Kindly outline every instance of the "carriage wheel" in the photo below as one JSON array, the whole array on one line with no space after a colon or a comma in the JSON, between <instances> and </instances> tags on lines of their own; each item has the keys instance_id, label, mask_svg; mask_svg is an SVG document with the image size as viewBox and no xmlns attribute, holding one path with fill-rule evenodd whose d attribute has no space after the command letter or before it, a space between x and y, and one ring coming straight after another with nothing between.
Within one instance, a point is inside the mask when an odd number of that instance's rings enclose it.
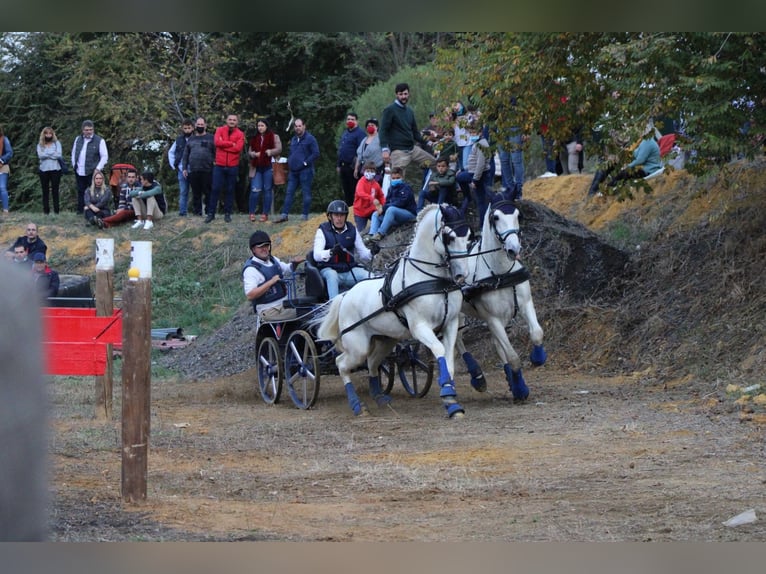
<instances>
[{"instance_id":1,"label":"carriage wheel","mask_svg":"<svg viewBox=\"0 0 766 574\"><path fill-rule=\"evenodd\" d=\"M291 398L297 407L303 409L308 409L313 406L318 396L320 380L319 363L315 343L307 331L297 330L289 336L285 350L284 364L286 384Z\"/></svg>"},{"instance_id":2,"label":"carriage wheel","mask_svg":"<svg viewBox=\"0 0 766 574\"><path fill-rule=\"evenodd\" d=\"M280 356L280 351L276 340L272 337L266 337L260 343L258 347L257 357L258 365L258 383L261 395L264 401L268 404L275 404L279 402L283 383L282 376L282 362Z\"/></svg>"},{"instance_id":3,"label":"carriage wheel","mask_svg":"<svg viewBox=\"0 0 766 574\"><path fill-rule=\"evenodd\" d=\"M426 396L432 384L434 367L433 360L430 356L430 351L424 351L419 342L411 342L406 344L398 344L395 350L395 359L400 382L409 396L419 398ZM424 353L429 353L427 358Z\"/></svg>"},{"instance_id":4,"label":"carriage wheel","mask_svg":"<svg viewBox=\"0 0 766 574\"><path fill-rule=\"evenodd\" d=\"M388 394L392 391L395 379L396 364L393 355L389 355L382 361L378 368L378 374L384 394Z\"/></svg>"}]
</instances>

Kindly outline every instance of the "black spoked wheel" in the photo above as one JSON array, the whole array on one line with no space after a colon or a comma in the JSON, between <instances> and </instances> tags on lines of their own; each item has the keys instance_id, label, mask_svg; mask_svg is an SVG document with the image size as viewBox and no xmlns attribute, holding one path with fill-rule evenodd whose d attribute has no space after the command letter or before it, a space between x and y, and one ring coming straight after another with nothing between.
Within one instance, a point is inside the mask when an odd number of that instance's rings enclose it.
<instances>
[{"instance_id":1,"label":"black spoked wheel","mask_svg":"<svg viewBox=\"0 0 766 574\"><path fill-rule=\"evenodd\" d=\"M434 367L433 361L429 350L423 348L419 342L398 343L394 353L399 380L407 393L410 397L421 398L427 395L432 383Z\"/></svg>"},{"instance_id":2,"label":"black spoked wheel","mask_svg":"<svg viewBox=\"0 0 766 574\"><path fill-rule=\"evenodd\" d=\"M378 374L382 389L384 394L389 394L393 389L395 380L396 364L393 352L382 361L378 368Z\"/></svg>"},{"instance_id":3,"label":"black spoked wheel","mask_svg":"<svg viewBox=\"0 0 766 574\"><path fill-rule=\"evenodd\" d=\"M259 344L257 353L258 367L258 383L261 395L264 401L268 404L275 404L279 401L281 393L283 381L283 373L279 347L277 341L272 337L266 337Z\"/></svg>"},{"instance_id":4,"label":"black spoked wheel","mask_svg":"<svg viewBox=\"0 0 766 574\"><path fill-rule=\"evenodd\" d=\"M308 409L313 406L318 396L320 380L319 363L315 344L308 332L298 329L289 336L285 350L284 364L285 372L285 379L290 396L295 405L301 409Z\"/></svg>"}]
</instances>

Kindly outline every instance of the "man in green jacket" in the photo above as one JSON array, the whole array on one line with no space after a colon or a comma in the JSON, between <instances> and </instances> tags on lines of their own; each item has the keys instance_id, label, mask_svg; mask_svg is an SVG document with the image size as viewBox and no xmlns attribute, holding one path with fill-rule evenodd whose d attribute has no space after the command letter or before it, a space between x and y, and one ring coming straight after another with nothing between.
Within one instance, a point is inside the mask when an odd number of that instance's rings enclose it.
<instances>
[{"instance_id":1,"label":"man in green jacket","mask_svg":"<svg viewBox=\"0 0 766 574\"><path fill-rule=\"evenodd\" d=\"M419 164L423 164L427 167L433 164L436 158L416 144L425 145L425 141L417 127L414 112L407 105L409 98L409 87L407 83L398 83L395 88L396 99L384 109L381 118L379 130L379 137L384 162L390 163L392 168L399 167L405 169L413 161Z\"/></svg>"}]
</instances>

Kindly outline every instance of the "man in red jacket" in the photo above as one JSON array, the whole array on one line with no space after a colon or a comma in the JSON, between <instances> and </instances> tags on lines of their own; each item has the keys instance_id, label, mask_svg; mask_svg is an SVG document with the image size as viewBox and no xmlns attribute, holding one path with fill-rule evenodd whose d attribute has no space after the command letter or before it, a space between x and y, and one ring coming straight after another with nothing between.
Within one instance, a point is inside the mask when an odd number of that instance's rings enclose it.
<instances>
[{"instance_id":1,"label":"man in red jacket","mask_svg":"<svg viewBox=\"0 0 766 574\"><path fill-rule=\"evenodd\" d=\"M235 188L239 170L239 164L245 142L244 133L238 127L238 116L234 114L229 114L226 119L226 124L217 129L214 136L215 150L215 160L212 177L212 188L205 223L209 223L215 218L216 210L222 187L225 193L224 198L224 219L227 223L231 221Z\"/></svg>"}]
</instances>

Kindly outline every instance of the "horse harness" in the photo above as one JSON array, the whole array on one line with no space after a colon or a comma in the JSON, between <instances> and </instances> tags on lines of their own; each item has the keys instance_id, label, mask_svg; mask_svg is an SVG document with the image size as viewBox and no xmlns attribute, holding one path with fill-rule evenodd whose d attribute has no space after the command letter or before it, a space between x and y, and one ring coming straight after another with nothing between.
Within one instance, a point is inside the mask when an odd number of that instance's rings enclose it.
<instances>
[{"instance_id":1,"label":"horse harness","mask_svg":"<svg viewBox=\"0 0 766 574\"><path fill-rule=\"evenodd\" d=\"M385 312L393 312L405 328L410 329L406 317L399 312L399 308L410 301L420 296L444 293L444 312L441 323L433 331L438 334L443 329L448 311L449 300L448 294L461 288L453 279L436 276L423 269L419 264L429 265L436 267L449 266L450 252L447 248L447 263L435 263L412 258L406 256L398 260L394 266L389 269L385 276L383 285L380 290L383 306L349 326L340 333L341 336L374 317ZM405 286L406 267L402 267L402 289L394 295L392 291L392 282L398 268L403 261L408 262L421 272L434 279L419 282ZM444 224L435 234L434 239L444 232Z\"/></svg>"}]
</instances>

